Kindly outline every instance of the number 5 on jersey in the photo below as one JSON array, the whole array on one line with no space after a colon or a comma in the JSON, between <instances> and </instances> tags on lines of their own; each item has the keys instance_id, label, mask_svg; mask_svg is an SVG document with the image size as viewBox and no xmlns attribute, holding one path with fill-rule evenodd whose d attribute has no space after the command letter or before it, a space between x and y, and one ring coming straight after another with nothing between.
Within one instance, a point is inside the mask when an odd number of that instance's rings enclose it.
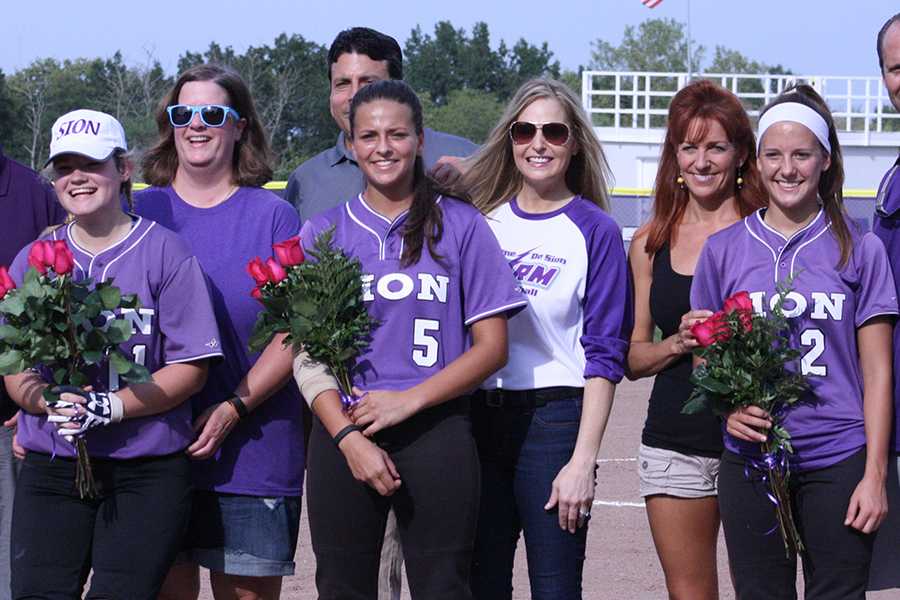
<instances>
[{"instance_id":1,"label":"number 5 on jersey","mask_svg":"<svg viewBox=\"0 0 900 600\"><path fill-rule=\"evenodd\" d=\"M440 327L440 321L433 319L418 318L414 320L414 330L412 358L415 364L422 367L433 367L437 362L439 354L439 345L438 340L433 334L439 333Z\"/></svg>"}]
</instances>

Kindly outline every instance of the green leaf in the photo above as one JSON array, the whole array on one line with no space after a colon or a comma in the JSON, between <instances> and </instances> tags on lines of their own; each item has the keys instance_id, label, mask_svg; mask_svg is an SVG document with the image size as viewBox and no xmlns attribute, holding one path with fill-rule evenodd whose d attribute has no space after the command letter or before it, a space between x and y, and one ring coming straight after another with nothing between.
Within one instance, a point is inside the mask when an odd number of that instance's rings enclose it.
<instances>
[{"instance_id":1,"label":"green leaf","mask_svg":"<svg viewBox=\"0 0 900 600\"><path fill-rule=\"evenodd\" d=\"M123 376L128 374L132 368L133 363L129 360L118 350L114 350L109 353L109 362L119 375Z\"/></svg>"},{"instance_id":2,"label":"green leaf","mask_svg":"<svg viewBox=\"0 0 900 600\"><path fill-rule=\"evenodd\" d=\"M15 373L21 371L11 371L10 368L19 365L23 359L23 355L19 350L11 349L0 353L0 374L6 375Z\"/></svg>"},{"instance_id":3,"label":"green leaf","mask_svg":"<svg viewBox=\"0 0 900 600\"><path fill-rule=\"evenodd\" d=\"M9 324L2 324L0 327L0 339L9 344L16 344L21 337L21 333L19 329Z\"/></svg>"},{"instance_id":4,"label":"green leaf","mask_svg":"<svg viewBox=\"0 0 900 600\"><path fill-rule=\"evenodd\" d=\"M113 319L108 324L106 331L107 337L110 343L117 345L128 341L132 335L132 326L129 321L121 319Z\"/></svg>"},{"instance_id":5,"label":"green leaf","mask_svg":"<svg viewBox=\"0 0 900 600\"><path fill-rule=\"evenodd\" d=\"M26 309L26 305L25 301L20 294L9 293L0 304L0 312L18 317L24 313Z\"/></svg>"},{"instance_id":6,"label":"green leaf","mask_svg":"<svg viewBox=\"0 0 900 600\"><path fill-rule=\"evenodd\" d=\"M97 350L87 350L82 353L83 358L87 365L92 365L101 363L104 359L104 352Z\"/></svg>"},{"instance_id":7,"label":"green leaf","mask_svg":"<svg viewBox=\"0 0 900 600\"><path fill-rule=\"evenodd\" d=\"M696 414L704 411L708 409L708 402L705 394L699 393L693 393L683 407L681 412L684 414Z\"/></svg>"},{"instance_id":8,"label":"green leaf","mask_svg":"<svg viewBox=\"0 0 900 600\"><path fill-rule=\"evenodd\" d=\"M121 298L121 294L119 288L112 286L105 286L101 288L98 287L97 291L100 297L103 307L107 310L113 310L119 307L119 305Z\"/></svg>"},{"instance_id":9,"label":"green leaf","mask_svg":"<svg viewBox=\"0 0 900 600\"><path fill-rule=\"evenodd\" d=\"M130 369L127 373L121 374L122 379L129 383L142 383L150 381L152 378L149 370L144 366L133 362Z\"/></svg>"}]
</instances>

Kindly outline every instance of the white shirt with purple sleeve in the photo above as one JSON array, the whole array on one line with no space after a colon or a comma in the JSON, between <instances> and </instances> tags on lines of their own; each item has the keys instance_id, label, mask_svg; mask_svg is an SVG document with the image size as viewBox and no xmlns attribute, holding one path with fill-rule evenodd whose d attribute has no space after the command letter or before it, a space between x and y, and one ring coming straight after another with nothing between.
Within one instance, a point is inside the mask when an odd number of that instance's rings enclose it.
<instances>
[{"instance_id":1,"label":"white shirt with purple sleeve","mask_svg":"<svg viewBox=\"0 0 900 600\"><path fill-rule=\"evenodd\" d=\"M791 324L792 344L802 352L799 364L811 387L808 397L790 407L784 417L784 424L791 436L794 453L789 456L791 468L802 471L829 467L847 458L866 445L863 411L863 390L856 330L875 316L899 314L896 293L887 254L881 241L872 233L861 234L852 230L852 253L847 265L838 271L840 249L826 214L821 210L811 222L787 239L764 222L765 209L761 209L735 224L709 237L698 260L691 291L692 309L719 310L726 298L740 291L749 291L756 313L769 312L777 298L777 284L793 278L783 309ZM724 432L726 449L748 457L758 457L758 445L738 440Z\"/></svg>"},{"instance_id":2,"label":"white shirt with purple sleeve","mask_svg":"<svg viewBox=\"0 0 900 600\"><path fill-rule=\"evenodd\" d=\"M75 260L73 276L76 280L91 278L96 282L111 280L124 293L136 293L142 305L138 310L124 309L108 317L126 320L132 324L132 337L119 349L134 361L147 367L151 373L169 364L190 362L222 356L221 342L205 277L197 260L179 236L150 220L134 216L132 229L125 238L98 253L87 252L73 237L73 223L58 229L41 239L66 240ZM93 429L84 434L89 454L95 457L122 459L164 455L182 451L193 439L191 403L187 401L161 414L129 419L109 426ZM74 458L74 446L64 441L44 415L33 415L22 412L18 424L18 441L28 450ZM115 391L120 387L118 375L110 365L105 364L89 374L95 389ZM18 285L29 267L27 258L30 245L19 252L9 272Z\"/></svg>"},{"instance_id":3,"label":"white shirt with purple sleeve","mask_svg":"<svg viewBox=\"0 0 900 600\"><path fill-rule=\"evenodd\" d=\"M507 365L489 378L482 386L487 389L529 390L557 386L583 387L587 378L600 377L617 384L623 375L632 323L632 300L624 248L619 228L611 217L590 200L577 195L562 208L548 213L528 213L520 209L516 197L494 210L487 219L522 290L528 299L529 307L509 320L509 359Z\"/></svg>"},{"instance_id":4,"label":"white shirt with purple sleeve","mask_svg":"<svg viewBox=\"0 0 900 600\"><path fill-rule=\"evenodd\" d=\"M371 342L358 358L352 375L353 383L362 389L405 390L418 384L438 372L466 351L470 347L469 327L477 321L498 314L512 314L528 304L518 291L495 239L480 213L472 206L454 198L440 197L436 199L442 212L443 234L436 248L439 258L433 257L425 243L418 263L404 267L399 264L403 246L403 230L408 210L391 220L378 213L360 195L351 201L312 218L302 227L301 242L308 249L322 231L334 226L334 244L348 255L360 259L363 275L363 296L370 314L378 323L372 334Z\"/></svg>"}]
</instances>

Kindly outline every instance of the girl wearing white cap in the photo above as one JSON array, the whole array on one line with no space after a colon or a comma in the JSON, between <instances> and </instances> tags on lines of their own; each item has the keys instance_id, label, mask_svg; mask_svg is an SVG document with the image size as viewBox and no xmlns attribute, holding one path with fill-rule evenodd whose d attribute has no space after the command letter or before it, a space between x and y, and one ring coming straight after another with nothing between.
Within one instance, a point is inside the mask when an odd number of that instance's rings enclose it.
<instances>
[{"instance_id":1,"label":"girl wearing white cap","mask_svg":"<svg viewBox=\"0 0 900 600\"><path fill-rule=\"evenodd\" d=\"M864 599L875 532L886 514L885 479L891 421L891 326L898 311L894 283L883 244L874 234L858 232L844 212L841 193L844 177L839 142L828 107L811 86L800 86L787 90L761 112L758 137L758 164L769 199L768 206L710 237L701 252L691 290L692 309L720 309L725 298L739 291L749 291L756 312L770 312L777 301L777 286L786 281L791 288L783 307L791 328L791 342L802 354L795 367L807 378L810 388L801 401L784 409L780 418L791 436L792 454L761 457L759 448L772 424L769 415L755 406L737 410L727 419L718 486L720 507L736 594L741 600L796 598L796 555L786 553L776 521L775 499L767 493L765 461L786 461L790 470L791 509L806 550L801 553L806 598L843 600Z\"/></svg>"},{"instance_id":2,"label":"girl wearing white cap","mask_svg":"<svg viewBox=\"0 0 900 600\"><path fill-rule=\"evenodd\" d=\"M132 337L118 349L152 372L150 383L124 385L113 368L105 364L89 375L93 392L63 393L60 399L75 406L45 402L41 394L48 384L47 373L28 371L4 379L10 395L22 409L17 440L27 451L15 496L12 532L12 592L14 598L80 598L88 573L92 571L89 598L154 599L177 552L190 511L190 467L184 451L193 438L189 397L204 385L209 359L221 357L221 345L205 278L196 259L177 235L154 222L122 211L122 194L130 200L132 168L122 125L108 114L78 109L59 118L53 126L49 165L58 200L72 217L69 223L45 235L57 254L71 251L69 268L57 261L54 270L70 269L74 280L114 281L123 293L136 293L142 306L137 310L122 310L115 316L132 324ZM72 436L84 437L98 493L92 498L81 498L75 488L76 464ZM29 265L30 247L19 252L9 272L19 286Z\"/></svg>"}]
</instances>

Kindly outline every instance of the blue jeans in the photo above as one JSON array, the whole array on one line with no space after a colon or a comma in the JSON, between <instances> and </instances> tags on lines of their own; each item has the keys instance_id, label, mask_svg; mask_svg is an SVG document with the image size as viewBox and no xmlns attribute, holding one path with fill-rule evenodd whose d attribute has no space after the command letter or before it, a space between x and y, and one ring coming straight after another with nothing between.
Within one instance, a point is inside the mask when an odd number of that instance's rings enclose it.
<instances>
[{"instance_id":1,"label":"blue jeans","mask_svg":"<svg viewBox=\"0 0 900 600\"><path fill-rule=\"evenodd\" d=\"M514 556L520 532L524 532L532 600L580 600L582 596L582 571L585 555L587 525L572 534L560 528L556 510L546 512L543 508L550 496L552 483L561 469L570 459L575 446L581 415L582 397L556 399L538 408L489 407L476 400L472 406L473 426L482 469L482 492L472 575L472 594L479 600L509 600L512 596L512 577Z\"/></svg>"}]
</instances>

